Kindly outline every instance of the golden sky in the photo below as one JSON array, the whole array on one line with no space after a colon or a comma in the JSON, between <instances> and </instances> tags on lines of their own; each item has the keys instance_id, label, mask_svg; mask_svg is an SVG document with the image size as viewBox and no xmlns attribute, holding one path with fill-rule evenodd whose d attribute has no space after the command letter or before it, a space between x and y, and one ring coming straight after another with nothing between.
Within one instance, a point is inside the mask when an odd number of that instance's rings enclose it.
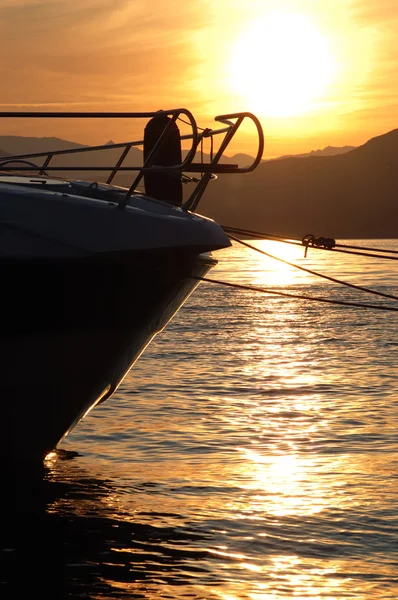
<instances>
[{"instance_id":1,"label":"golden sky","mask_svg":"<svg viewBox=\"0 0 398 600\"><path fill-rule=\"evenodd\" d=\"M103 110L148 111L183 106L193 111L200 125L210 126L214 115L240 110L254 111L262 122L266 136L265 157L304 152L330 145L358 145L397 126L398 108L398 0L216 0L54 0L0 0L0 110ZM92 123L54 121L45 128L43 121L12 123L1 120L0 134L52 135L87 144L130 140L126 122ZM235 144L234 150L255 153L252 131L246 130Z\"/></svg>"}]
</instances>

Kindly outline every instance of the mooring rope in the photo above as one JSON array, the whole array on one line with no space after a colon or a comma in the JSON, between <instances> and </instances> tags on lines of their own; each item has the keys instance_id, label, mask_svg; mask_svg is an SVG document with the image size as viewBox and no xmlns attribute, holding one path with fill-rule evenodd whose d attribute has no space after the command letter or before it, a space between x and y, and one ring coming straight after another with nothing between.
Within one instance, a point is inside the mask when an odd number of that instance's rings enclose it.
<instances>
[{"instance_id":1,"label":"mooring rope","mask_svg":"<svg viewBox=\"0 0 398 600\"><path fill-rule=\"evenodd\" d=\"M257 239L266 239L294 245L306 248L310 247L317 250L322 250L330 252L337 252L375 258L393 260L398 260L398 256L390 256L393 255L398 255L398 250L392 250L377 248L375 249L363 246L355 246L336 243L334 247L326 247L306 244L303 240L310 236L305 236L301 239L297 238L289 238L281 235L262 232L258 232L226 226L222 226L227 235L229 233L251 237Z\"/></svg>"},{"instance_id":2,"label":"mooring rope","mask_svg":"<svg viewBox=\"0 0 398 600\"><path fill-rule=\"evenodd\" d=\"M398 312L398 307L392 307L388 306L367 304L354 302L329 299L296 294L274 290L265 289L254 286L229 282L198 276L189 276L196 280L244 290L249 291L253 291L261 293L298 299L344 306L377 310Z\"/></svg>"},{"instance_id":3,"label":"mooring rope","mask_svg":"<svg viewBox=\"0 0 398 600\"><path fill-rule=\"evenodd\" d=\"M380 296L398 301L398 297L393 295L378 291L365 287L347 282L309 269L286 260L271 254L252 245L228 233L228 237L238 243L252 250L260 253L268 257L281 262L295 268L318 277L331 281L340 285L346 286L363 292Z\"/></svg>"}]
</instances>

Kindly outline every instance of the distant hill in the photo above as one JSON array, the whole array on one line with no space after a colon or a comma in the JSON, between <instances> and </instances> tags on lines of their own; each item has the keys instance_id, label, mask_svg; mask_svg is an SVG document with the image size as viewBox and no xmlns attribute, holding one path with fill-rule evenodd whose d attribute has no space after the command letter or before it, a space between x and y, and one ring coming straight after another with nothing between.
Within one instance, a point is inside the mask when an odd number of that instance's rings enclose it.
<instances>
[{"instance_id":1,"label":"distant hill","mask_svg":"<svg viewBox=\"0 0 398 600\"><path fill-rule=\"evenodd\" d=\"M253 162L254 158L252 156L245 154L241 153L237 153L239 154L236 154L231 157L225 162L229 162L232 164L238 164L240 168L241 167L245 167L248 166Z\"/></svg>"},{"instance_id":2,"label":"distant hill","mask_svg":"<svg viewBox=\"0 0 398 600\"><path fill-rule=\"evenodd\" d=\"M88 145L84 145L54 137L46 137L0 136L0 155L9 155L35 153L83 148L88 148ZM289 155L275 158L269 160L279 160L292 157L300 158L304 157L313 156L333 155L346 152L351 150L355 147L348 146L340 147L334 147L328 146L327 148L315 150L305 154ZM240 167L245 167L249 165L253 162L254 158L250 155L243 153L239 153L232 156L222 156L221 163L236 164ZM108 164L111 157L110 152L106 156L106 161L102 160L105 154L98 155L96 152L95 155L79 155L86 164L88 156L90 157L90 165L95 164L91 159L94 158L101 160L98 166ZM142 164L142 151L138 148L131 148L130 154L138 164ZM203 158L204 162L210 162L210 154L204 153ZM195 160L199 162L202 156L198 150ZM103 145L112 145L115 143L111 140ZM121 153L121 150L114 150L113 154ZM187 155L187 151L183 150L183 157ZM125 164L132 164L131 160Z\"/></svg>"},{"instance_id":3,"label":"distant hill","mask_svg":"<svg viewBox=\"0 0 398 600\"><path fill-rule=\"evenodd\" d=\"M82 149L91 147L54 137L46 137L42 138L18 136L0 136L0 148L3 148L6 155L15 155L37 153L75 149ZM123 150L110 148L109 150L85 152L66 156L54 157L51 162L51 166L70 166L77 165L87 167L105 167L115 165ZM94 170L83 172L75 171L67 171L66 173L61 171L52 172L52 174L60 177L64 176L76 178L80 179L84 177L94 180L101 181L105 180L110 172L98 171ZM142 151L137 148L131 148L128 156L124 164L125 166L142 165ZM132 178L131 171L128 175L124 174L120 175L119 179L115 179L114 183L121 185L130 185ZM39 165L43 164L43 157L31 160ZM110 141L105 145L110 145L114 143Z\"/></svg>"},{"instance_id":4,"label":"distant hill","mask_svg":"<svg viewBox=\"0 0 398 600\"><path fill-rule=\"evenodd\" d=\"M46 137L42 138L18 136L0 136L0 148L4 148L4 155L26 154L75 149L90 148L84 145L54 137ZM95 151L62 157L54 157L51 162L51 166L72 166L77 164L87 167L93 166L98 167L114 166L121 154L123 149L111 149L104 151ZM61 177L66 176L80 179L84 177L92 180L105 181L110 172L98 171L94 169L84 173L76 171L56 171L51 174ZM221 158L222 163L238 164L240 168L251 164L254 159L249 155L241 153L231 157L225 156ZM143 162L143 153L141 149L132 147L125 161L123 166L140 166ZM113 180L113 184L130 187L132 180L133 172L120 172ZM44 159L39 158L30 160L41 166ZM195 158L195 162L200 162L202 158L200 151L198 151ZM203 161L210 162L210 155L203 153ZM103 145L110 145L115 144L112 140ZM182 153L184 159L187 153L184 149Z\"/></svg>"},{"instance_id":5,"label":"distant hill","mask_svg":"<svg viewBox=\"0 0 398 600\"><path fill-rule=\"evenodd\" d=\"M83 145L53 137L45 137L41 138L35 137L13 136L0 136L0 147L8 154L22 154L46 152L50 150L54 151L78 148L83 148Z\"/></svg>"},{"instance_id":6,"label":"distant hill","mask_svg":"<svg viewBox=\"0 0 398 600\"><path fill-rule=\"evenodd\" d=\"M308 233L339 238L398 238L398 170L396 165L398 152L398 129L371 139L357 148L346 146L340 148L330 147L304 154L263 161L254 172L248 175L241 174L219 175L217 181L210 183L199 207L199 211L225 225L301 237ZM57 138L29 138L18 136L0 136L0 155L29 153L78 148L86 146ZM103 152L95 151L83 154L76 154L61 159L64 166L76 164L99 167L115 164L121 153L121 149L110 149ZM102 181L106 180L108 173L95 170L87 172L67 172L67 176ZM224 157L223 162L234 163L244 168L253 161L252 157L246 154L238 154L231 157ZM126 166L142 165L142 150L132 147L126 161ZM132 180L132 172L119 174L114 180L115 184L129 186ZM60 158L54 158L52 163L56 166L62 163ZM203 160L208 161L210 155L204 155ZM196 160L201 160L198 152ZM66 173L58 172L59 177Z\"/></svg>"},{"instance_id":7,"label":"distant hill","mask_svg":"<svg viewBox=\"0 0 398 600\"><path fill-rule=\"evenodd\" d=\"M313 156L333 156L339 154L343 154L352 150L356 148L353 146L348 146L338 147L328 146L323 149L313 150L308 153L292 155L288 155L282 156L271 160L277 160L294 157L297 158L305 158Z\"/></svg>"},{"instance_id":8,"label":"distant hill","mask_svg":"<svg viewBox=\"0 0 398 600\"><path fill-rule=\"evenodd\" d=\"M219 176L219 180L209 187L200 205L199 211L225 225L301 237L309 233L321 236L356 238L398 237L398 171L396 167L398 151L398 128L390 132L372 139L359 147L344 153L331 156L309 156L299 160L295 157L263 162L251 175L239 175Z\"/></svg>"}]
</instances>

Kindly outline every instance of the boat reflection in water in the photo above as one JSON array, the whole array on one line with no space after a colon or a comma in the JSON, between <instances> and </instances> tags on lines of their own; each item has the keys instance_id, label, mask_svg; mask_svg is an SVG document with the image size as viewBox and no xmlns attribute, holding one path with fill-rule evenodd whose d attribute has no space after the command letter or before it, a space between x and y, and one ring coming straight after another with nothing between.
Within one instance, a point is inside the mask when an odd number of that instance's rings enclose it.
<instances>
[{"instance_id":1,"label":"boat reflection in water","mask_svg":"<svg viewBox=\"0 0 398 600\"><path fill-rule=\"evenodd\" d=\"M150 589L157 589L161 580L163 588L172 585L182 589L187 581L183 570L188 563L194 571L194 561L209 558L209 551L199 549L204 546L206 535L201 536L197 530L175 526L175 515L162 512L162 505L157 513L134 514L123 510L120 494L110 480L95 478L75 464L69 463L74 453L61 451L55 461L55 453L46 462L44 479L38 478L35 486L29 481L24 494L19 493L19 505L9 501L8 507L2 506L0 557L0 595L1 599L36 596L40 598L150 598ZM197 570L205 574L203 568Z\"/></svg>"}]
</instances>

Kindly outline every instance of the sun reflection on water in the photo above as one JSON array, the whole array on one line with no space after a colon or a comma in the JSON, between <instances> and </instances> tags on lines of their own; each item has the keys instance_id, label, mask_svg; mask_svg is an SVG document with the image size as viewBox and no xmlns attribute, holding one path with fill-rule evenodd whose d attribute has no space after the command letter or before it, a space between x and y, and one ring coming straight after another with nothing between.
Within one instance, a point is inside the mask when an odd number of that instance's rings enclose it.
<instances>
[{"instance_id":1,"label":"sun reflection on water","mask_svg":"<svg viewBox=\"0 0 398 600\"><path fill-rule=\"evenodd\" d=\"M253 284L257 285L280 286L290 286L302 281L304 273L289 265L284 262L276 260L268 256L257 253L255 255L253 250L251 259L256 262L256 266L251 268L251 272L253 276ZM248 241L258 249L283 260L294 263L299 261L303 254L302 248L293 245L285 244L270 240Z\"/></svg>"},{"instance_id":2,"label":"sun reflection on water","mask_svg":"<svg viewBox=\"0 0 398 600\"><path fill-rule=\"evenodd\" d=\"M265 514L280 517L285 517L289 515L313 515L322 511L328 505L322 493L317 488L316 480L311 472L313 466L312 462L293 454L270 456L261 454L254 450L246 448L242 450L245 460L242 469L246 471L246 475L250 477L250 481L245 487L252 492L250 496L250 506L246 506L246 512L255 515ZM309 484L312 489L312 498L309 502L308 491Z\"/></svg>"}]
</instances>

